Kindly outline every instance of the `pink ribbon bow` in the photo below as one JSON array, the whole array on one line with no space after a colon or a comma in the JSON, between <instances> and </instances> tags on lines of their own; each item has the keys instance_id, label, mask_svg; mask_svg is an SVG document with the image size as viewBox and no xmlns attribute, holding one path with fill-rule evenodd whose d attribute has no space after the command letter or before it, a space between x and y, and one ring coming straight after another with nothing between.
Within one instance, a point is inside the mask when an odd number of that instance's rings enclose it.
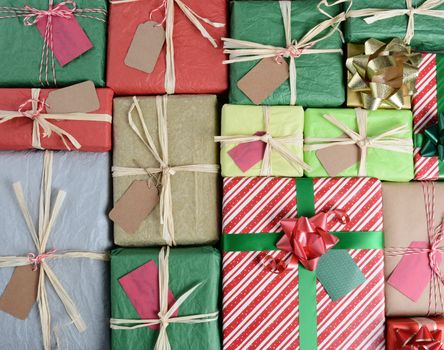
<instances>
[{"instance_id":1,"label":"pink ribbon bow","mask_svg":"<svg viewBox=\"0 0 444 350\"><path fill-rule=\"evenodd\" d=\"M331 234L327 231L327 221L332 214L344 224L348 223L350 219L346 213L342 210L336 210L326 213L322 212L317 214L311 218L303 217L295 219L285 219L281 221L281 224L284 235L279 241L276 246L283 251L292 253L290 260L286 267L288 269L295 268L299 262L307 269L311 271L315 270L317 266L320 257L335 245L339 240L335 235Z\"/></svg>"},{"instance_id":2,"label":"pink ribbon bow","mask_svg":"<svg viewBox=\"0 0 444 350\"><path fill-rule=\"evenodd\" d=\"M42 254L37 255L33 253L28 253L28 260L33 266L32 271L36 271L40 264L47 258L56 253L56 251L54 248L53 250L46 252Z\"/></svg>"},{"instance_id":3,"label":"pink ribbon bow","mask_svg":"<svg viewBox=\"0 0 444 350\"><path fill-rule=\"evenodd\" d=\"M52 17L62 17L68 19L72 17L77 8L77 6L75 2L71 0L67 0L58 4L55 7L50 1L48 10L43 10L34 8L27 5L23 8L30 13L24 17L24 24L27 26L31 26L35 24L44 17L48 17L48 21ZM69 4L72 7L68 7Z\"/></svg>"}]
</instances>

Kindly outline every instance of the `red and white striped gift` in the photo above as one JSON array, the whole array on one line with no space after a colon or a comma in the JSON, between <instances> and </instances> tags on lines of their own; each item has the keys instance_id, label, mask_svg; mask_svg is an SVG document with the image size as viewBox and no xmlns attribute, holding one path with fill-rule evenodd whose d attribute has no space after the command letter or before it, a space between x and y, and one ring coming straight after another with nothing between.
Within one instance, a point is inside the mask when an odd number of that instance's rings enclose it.
<instances>
[{"instance_id":1,"label":"red and white striped gift","mask_svg":"<svg viewBox=\"0 0 444 350\"><path fill-rule=\"evenodd\" d=\"M414 134L423 133L426 128L437 122L438 108L438 76L441 71L437 64L438 55L430 53L423 53L423 59L419 66L419 74L416 83L417 92L413 97L412 106L412 110L414 118ZM415 170L415 180L437 180L439 177L439 165L437 157L422 157L420 153L420 148L416 147L414 152Z\"/></svg>"},{"instance_id":2,"label":"red and white striped gift","mask_svg":"<svg viewBox=\"0 0 444 350\"><path fill-rule=\"evenodd\" d=\"M299 349L299 332L298 269L290 270L280 274L274 274L266 271L258 261L263 253L281 257L284 253L278 251L268 252L225 252L223 256L223 344L225 350L244 349ZM383 250L373 250L349 250L350 254L366 277L366 282L335 303L331 300L319 282L317 282L317 335L318 349L384 349L384 293ZM297 217L296 200L296 180L291 178L224 178L223 218L223 234L234 234L270 232L280 232L280 221L284 218ZM378 180L369 178L325 178L314 180L314 196L316 213L333 209L344 209L350 217L350 222L346 224L329 222L329 231L382 231L382 200L381 185Z\"/></svg>"}]
</instances>

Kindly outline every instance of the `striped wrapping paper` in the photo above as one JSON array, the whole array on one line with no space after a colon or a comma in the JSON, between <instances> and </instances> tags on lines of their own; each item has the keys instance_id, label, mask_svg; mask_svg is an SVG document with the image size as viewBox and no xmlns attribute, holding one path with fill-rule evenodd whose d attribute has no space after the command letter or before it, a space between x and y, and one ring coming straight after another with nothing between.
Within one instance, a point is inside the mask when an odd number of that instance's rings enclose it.
<instances>
[{"instance_id":1,"label":"striped wrapping paper","mask_svg":"<svg viewBox=\"0 0 444 350\"><path fill-rule=\"evenodd\" d=\"M264 270L259 262L263 255L284 256L280 251L253 252L225 252L223 256L223 321L224 349L299 349L299 312L298 289L298 269L290 270L280 274L274 274ZM343 298L334 303L318 281L316 286L317 312L317 337L318 349L383 349L385 345L384 340L384 293L383 250L348 250L351 255L366 277L366 282ZM280 221L284 218L297 216L296 199L296 180L292 178L263 178L254 177L250 178L224 178L223 221L223 234L234 234L270 232L280 232ZM314 200L316 213L337 208L346 210L351 219L348 224L330 222L328 228L332 231L382 231L382 200L381 185L378 180L369 178L325 178L314 180Z\"/></svg>"},{"instance_id":2,"label":"striped wrapping paper","mask_svg":"<svg viewBox=\"0 0 444 350\"><path fill-rule=\"evenodd\" d=\"M426 128L437 122L437 116L439 112L444 112L444 55L428 53L424 53L422 62L420 63L418 78L416 84L417 93L413 97L414 134L418 134L422 133ZM415 164L415 180L437 180L444 177L444 167L441 163L441 170L438 157L422 157L420 153L420 148L415 148L414 156Z\"/></svg>"}]
</instances>

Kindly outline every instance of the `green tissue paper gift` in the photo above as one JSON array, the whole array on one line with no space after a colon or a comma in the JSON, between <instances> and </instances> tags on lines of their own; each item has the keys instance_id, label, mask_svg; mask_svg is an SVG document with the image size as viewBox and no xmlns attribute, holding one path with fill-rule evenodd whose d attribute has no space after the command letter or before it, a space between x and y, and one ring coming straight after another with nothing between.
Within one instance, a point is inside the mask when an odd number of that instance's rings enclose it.
<instances>
[{"instance_id":1,"label":"green tissue paper gift","mask_svg":"<svg viewBox=\"0 0 444 350\"><path fill-rule=\"evenodd\" d=\"M154 349L156 345L163 349L165 344L169 343L172 349L215 350L221 349L221 339L218 318L218 312L220 281L220 253L212 247L178 248L150 248L118 249L113 251L111 256L112 350L126 349L139 350Z\"/></svg>"},{"instance_id":2,"label":"green tissue paper gift","mask_svg":"<svg viewBox=\"0 0 444 350\"><path fill-rule=\"evenodd\" d=\"M344 16L340 14L341 6L334 6L324 10L333 18L329 18L317 8L318 1L233 1L231 5L231 39L225 39L224 47L231 58L224 63L230 63L230 104L296 105L317 107L324 106L341 106L345 99L344 92L342 45L340 34L337 29ZM314 31L310 32L314 27L318 27Z\"/></svg>"},{"instance_id":3,"label":"green tissue paper gift","mask_svg":"<svg viewBox=\"0 0 444 350\"><path fill-rule=\"evenodd\" d=\"M91 79L97 87L103 87L105 83L105 57L107 22L107 0L78 0L66 2L59 0L0 0L0 63L0 86L5 87L38 87L43 86L52 87L69 85Z\"/></svg>"},{"instance_id":4,"label":"green tissue paper gift","mask_svg":"<svg viewBox=\"0 0 444 350\"><path fill-rule=\"evenodd\" d=\"M349 17L345 23L345 36L347 42L357 43L361 43L371 38L385 41L396 37L403 38L405 42L417 51L439 51L444 50L444 42L442 39L444 35L444 5L443 1L429 0L374 0L370 1L366 0L353 0L348 16Z\"/></svg>"},{"instance_id":5,"label":"green tissue paper gift","mask_svg":"<svg viewBox=\"0 0 444 350\"><path fill-rule=\"evenodd\" d=\"M413 164L412 117L411 111L403 110L385 110L369 111L362 109L309 109L305 111L304 142L304 160L312 169L304 174L309 177L344 177L363 176L374 177L382 180L404 182L412 180L414 175Z\"/></svg>"}]
</instances>

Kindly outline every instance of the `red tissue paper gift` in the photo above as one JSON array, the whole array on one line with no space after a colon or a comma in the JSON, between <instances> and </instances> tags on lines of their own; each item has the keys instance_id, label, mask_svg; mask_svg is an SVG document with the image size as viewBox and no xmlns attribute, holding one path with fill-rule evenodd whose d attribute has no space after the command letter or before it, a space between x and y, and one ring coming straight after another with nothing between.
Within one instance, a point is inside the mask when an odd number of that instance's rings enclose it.
<instances>
[{"instance_id":1,"label":"red tissue paper gift","mask_svg":"<svg viewBox=\"0 0 444 350\"><path fill-rule=\"evenodd\" d=\"M88 81L60 89L18 88L8 88L0 89L0 150L18 150L35 149L62 150L73 150L95 152L103 152L110 151L112 147L112 110L113 90L105 88L96 89L91 81Z\"/></svg>"},{"instance_id":2,"label":"red tissue paper gift","mask_svg":"<svg viewBox=\"0 0 444 350\"><path fill-rule=\"evenodd\" d=\"M228 1L224 0L203 1L199 0L113 0L110 7L108 44L107 85L120 95L179 93L197 94L210 93L221 93L228 88L227 67L221 63L225 58L221 38L227 35Z\"/></svg>"}]
</instances>

